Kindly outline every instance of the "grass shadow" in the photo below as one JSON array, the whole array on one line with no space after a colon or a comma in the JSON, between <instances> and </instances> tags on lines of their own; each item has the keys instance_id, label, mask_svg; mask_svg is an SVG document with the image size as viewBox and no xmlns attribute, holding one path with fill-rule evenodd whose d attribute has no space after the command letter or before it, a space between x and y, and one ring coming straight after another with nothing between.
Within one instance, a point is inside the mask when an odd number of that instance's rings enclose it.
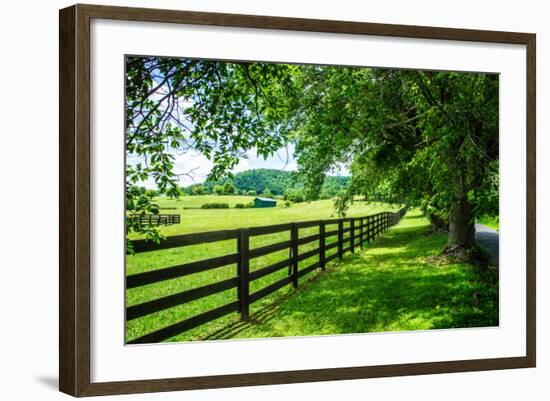
<instances>
[{"instance_id":1,"label":"grass shadow","mask_svg":"<svg viewBox=\"0 0 550 401\"><path fill-rule=\"evenodd\" d=\"M498 282L493 274L480 271L476 266L437 259L447 239L444 234L432 233L424 218L417 216L406 216L400 225L391 230L357 254L348 256L342 262L294 292L270 306L254 313L249 322L240 322L207 338L247 338L352 333L494 326L498 325Z\"/></svg>"}]
</instances>

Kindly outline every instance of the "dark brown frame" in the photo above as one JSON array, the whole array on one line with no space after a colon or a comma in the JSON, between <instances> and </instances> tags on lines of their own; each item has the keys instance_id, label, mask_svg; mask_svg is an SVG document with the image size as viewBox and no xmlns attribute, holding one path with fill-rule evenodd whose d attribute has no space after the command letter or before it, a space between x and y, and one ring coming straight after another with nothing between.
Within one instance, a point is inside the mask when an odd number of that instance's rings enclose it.
<instances>
[{"instance_id":1,"label":"dark brown frame","mask_svg":"<svg viewBox=\"0 0 550 401\"><path fill-rule=\"evenodd\" d=\"M60 224L59 247L60 264L59 311L59 390L74 396L84 396L181 390L367 378L502 369L536 367L536 274L535 257L536 221L535 154L536 134L535 128L536 112L536 34L365 23L354 22L165 10L87 5L79 4L60 10L59 20L60 28L60 98L59 111L60 131L59 220ZM254 28L399 37L515 44L526 45L527 139L526 292L526 357L516 357L322 369L159 379L94 383L90 382L90 117L90 22L92 18L104 19Z\"/></svg>"}]
</instances>

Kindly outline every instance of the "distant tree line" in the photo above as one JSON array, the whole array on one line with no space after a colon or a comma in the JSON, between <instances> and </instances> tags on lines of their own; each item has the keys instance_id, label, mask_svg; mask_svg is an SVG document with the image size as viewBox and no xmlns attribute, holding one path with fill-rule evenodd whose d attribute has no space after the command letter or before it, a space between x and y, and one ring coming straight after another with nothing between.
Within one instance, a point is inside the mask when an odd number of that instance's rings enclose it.
<instances>
[{"instance_id":1,"label":"distant tree line","mask_svg":"<svg viewBox=\"0 0 550 401\"><path fill-rule=\"evenodd\" d=\"M260 196L270 197L277 196L293 202L300 202L309 200L306 192L304 183L294 174L288 171L273 169L252 169L237 173L232 176L222 180L208 180L201 184L196 184L181 188L183 193L189 195L217 194L218 195L237 195ZM319 194L319 198L324 199L332 198L338 195L347 189L351 181L351 177L341 176L326 176L323 185Z\"/></svg>"}]
</instances>

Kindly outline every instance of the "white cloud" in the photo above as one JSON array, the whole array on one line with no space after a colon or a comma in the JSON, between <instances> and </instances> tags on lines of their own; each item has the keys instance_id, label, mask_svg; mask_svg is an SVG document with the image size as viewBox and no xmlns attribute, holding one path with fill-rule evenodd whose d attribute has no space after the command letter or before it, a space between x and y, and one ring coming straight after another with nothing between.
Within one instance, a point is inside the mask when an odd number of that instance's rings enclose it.
<instances>
[{"instance_id":1,"label":"white cloud","mask_svg":"<svg viewBox=\"0 0 550 401\"><path fill-rule=\"evenodd\" d=\"M204 182L213 165L212 162L199 152L192 150L180 155L175 154L174 173L179 174L179 182L180 186L188 186L197 183Z\"/></svg>"},{"instance_id":2,"label":"white cloud","mask_svg":"<svg viewBox=\"0 0 550 401\"><path fill-rule=\"evenodd\" d=\"M236 173L240 172L245 171L251 168L249 160L244 158L240 158L242 159L239 159L239 163L231 170L232 173Z\"/></svg>"},{"instance_id":3,"label":"white cloud","mask_svg":"<svg viewBox=\"0 0 550 401\"><path fill-rule=\"evenodd\" d=\"M183 154L179 154L172 152L174 156L174 167L173 172L179 175L179 186L187 186L204 182L213 166L212 162L198 151L190 150ZM283 148L278 151L264 160L263 157L258 157L256 149L252 149L246 153L246 157L240 158L239 163L230 172L236 173L252 169L264 168L271 169L279 169L287 171L293 171L297 170L297 163L293 156L293 148L290 144L288 149ZM138 184L152 189L156 189L156 185L152 178ZM139 157L129 156L127 162L131 165L142 161Z\"/></svg>"},{"instance_id":4,"label":"white cloud","mask_svg":"<svg viewBox=\"0 0 550 401\"><path fill-rule=\"evenodd\" d=\"M248 149L247 154L248 158L254 159L258 158L257 151L257 149L255 148L253 148L249 150Z\"/></svg>"},{"instance_id":5,"label":"white cloud","mask_svg":"<svg viewBox=\"0 0 550 401\"><path fill-rule=\"evenodd\" d=\"M285 170L286 171L295 171L298 169L297 162L294 160L292 160L287 163L281 169Z\"/></svg>"}]
</instances>

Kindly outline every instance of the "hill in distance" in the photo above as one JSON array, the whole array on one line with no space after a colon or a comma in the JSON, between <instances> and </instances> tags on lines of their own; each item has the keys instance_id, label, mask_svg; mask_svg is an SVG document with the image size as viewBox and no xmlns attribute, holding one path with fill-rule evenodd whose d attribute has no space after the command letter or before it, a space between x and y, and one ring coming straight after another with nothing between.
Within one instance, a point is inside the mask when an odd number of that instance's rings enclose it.
<instances>
[{"instance_id":1,"label":"hill in distance","mask_svg":"<svg viewBox=\"0 0 550 401\"><path fill-rule=\"evenodd\" d=\"M233 177L220 181L206 181L201 184L196 184L202 186L205 193L213 193L216 186L222 186L229 183L234 187L237 193L245 194L250 194L254 191L257 194L261 194L270 193L274 196L280 196L290 192L302 191L304 186L300 181L299 177L295 176L295 173L283 170L271 169L250 169L234 174ZM326 176L324 184L321 191L321 198L333 197L339 192L347 188L352 177L346 176ZM194 186L183 188L184 192L191 193Z\"/></svg>"}]
</instances>

